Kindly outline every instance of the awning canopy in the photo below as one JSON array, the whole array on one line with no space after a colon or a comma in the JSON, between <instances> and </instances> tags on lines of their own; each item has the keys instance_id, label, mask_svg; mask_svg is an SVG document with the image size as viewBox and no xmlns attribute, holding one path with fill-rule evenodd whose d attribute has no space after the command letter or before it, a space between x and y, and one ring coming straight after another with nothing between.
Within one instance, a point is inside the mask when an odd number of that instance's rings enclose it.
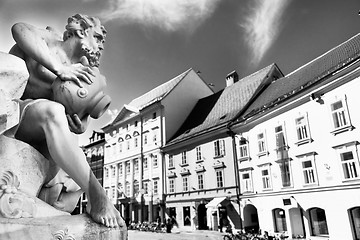
<instances>
[{"instance_id":1,"label":"awning canopy","mask_svg":"<svg viewBox=\"0 0 360 240\"><path fill-rule=\"evenodd\" d=\"M219 206L224 200L226 200L227 197L219 197L215 198L209 202L209 203L205 205L207 209L208 208L215 208Z\"/></svg>"}]
</instances>

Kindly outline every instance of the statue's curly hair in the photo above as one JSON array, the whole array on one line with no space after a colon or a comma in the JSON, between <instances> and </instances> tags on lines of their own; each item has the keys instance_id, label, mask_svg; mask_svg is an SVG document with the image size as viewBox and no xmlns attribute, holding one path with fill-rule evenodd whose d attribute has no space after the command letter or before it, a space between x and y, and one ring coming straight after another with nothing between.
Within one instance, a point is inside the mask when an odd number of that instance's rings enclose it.
<instances>
[{"instance_id":1,"label":"statue's curly hair","mask_svg":"<svg viewBox=\"0 0 360 240\"><path fill-rule=\"evenodd\" d=\"M64 41L75 34L77 34L77 31L81 31L85 32L87 29L95 27L99 27L101 31L99 34L102 34L103 38L105 39L107 31L106 30L103 25L101 25L100 21L98 18L94 17L90 17L86 15L81 14L77 14L73 16L68 18L68 23L65 28L66 28L66 30L63 35L63 39Z\"/></svg>"}]
</instances>

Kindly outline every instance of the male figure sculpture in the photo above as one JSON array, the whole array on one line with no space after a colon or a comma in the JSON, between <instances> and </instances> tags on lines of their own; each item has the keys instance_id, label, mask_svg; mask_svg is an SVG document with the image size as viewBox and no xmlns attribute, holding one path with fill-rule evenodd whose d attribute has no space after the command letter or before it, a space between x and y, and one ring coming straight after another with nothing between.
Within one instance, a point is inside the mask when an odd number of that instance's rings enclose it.
<instances>
[{"instance_id":1,"label":"male figure sculpture","mask_svg":"<svg viewBox=\"0 0 360 240\"><path fill-rule=\"evenodd\" d=\"M69 19L62 39L52 28L40 29L25 23L17 23L12 28L12 33L16 43L9 53L21 58L25 61L29 74L29 78L20 102L20 109L21 115L19 124L12 131L15 138L31 145L46 157L51 163L53 173L51 174L46 186L39 196L57 208L71 212L75 205L80 194L84 191L88 197L87 211L94 221L110 227L124 226L123 219L107 197L102 187L92 172L81 149L77 145L76 135L84 132L87 126L88 114L79 118L78 114L67 115L64 106L54 101L51 87L56 78L66 81L73 81L81 87L85 84L90 84L100 76L98 69L100 55L103 49L103 45L106 32L98 19L78 14ZM65 171L77 184L65 184L59 167ZM67 188L67 192L62 192L63 188ZM70 189L79 191L69 192Z\"/></svg>"}]
</instances>

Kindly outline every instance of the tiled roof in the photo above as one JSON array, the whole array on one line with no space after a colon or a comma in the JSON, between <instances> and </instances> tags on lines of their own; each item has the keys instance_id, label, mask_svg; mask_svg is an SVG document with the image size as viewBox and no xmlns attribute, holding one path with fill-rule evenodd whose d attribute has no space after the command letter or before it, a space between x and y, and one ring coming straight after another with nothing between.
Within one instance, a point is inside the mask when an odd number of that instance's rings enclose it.
<instances>
[{"instance_id":1,"label":"tiled roof","mask_svg":"<svg viewBox=\"0 0 360 240\"><path fill-rule=\"evenodd\" d=\"M256 72L249 76L245 77L232 85L212 95L202 99L200 99L174 138L168 144L172 144L187 138L191 137L220 125L227 123L237 115L242 108L246 105L260 85L264 81L275 64L273 64Z\"/></svg>"},{"instance_id":2,"label":"tiled roof","mask_svg":"<svg viewBox=\"0 0 360 240\"><path fill-rule=\"evenodd\" d=\"M125 105L117 116L114 120L110 125L112 125L123 119L124 115L124 111L126 111L130 109L131 108L138 110L137 111L141 110L150 105L156 102L160 101L169 94L179 82L186 77L186 76L190 71L194 70L190 68L190 69L181 74L166 82L151 90L137 98L133 99L129 104Z\"/></svg>"},{"instance_id":3,"label":"tiled roof","mask_svg":"<svg viewBox=\"0 0 360 240\"><path fill-rule=\"evenodd\" d=\"M192 69L190 69L172 79L153 89L139 97L134 99L128 105L132 106L139 109L140 110L153 103L159 101L165 97Z\"/></svg>"},{"instance_id":4,"label":"tiled roof","mask_svg":"<svg viewBox=\"0 0 360 240\"><path fill-rule=\"evenodd\" d=\"M263 112L281 102L313 85L318 83L340 69L360 56L360 34L358 34L317 58L294 71L286 76L275 81L252 103L243 115L243 118L248 118L260 112Z\"/></svg>"}]
</instances>

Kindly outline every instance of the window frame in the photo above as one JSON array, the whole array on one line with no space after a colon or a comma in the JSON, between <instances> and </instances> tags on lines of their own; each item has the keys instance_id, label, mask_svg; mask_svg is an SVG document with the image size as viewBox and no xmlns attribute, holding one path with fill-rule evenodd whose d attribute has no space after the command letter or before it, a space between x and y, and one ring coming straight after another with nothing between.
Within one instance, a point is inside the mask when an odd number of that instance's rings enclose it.
<instances>
[{"instance_id":1,"label":"window frame","mask_svg":"<svg viewBox=\"0 0 360 240\"><path fill-rule=\"evenodd\" d=\"M332 100L328 106L330 115L332 131L331 129L331 134L335 135L345 131L353 130L354 128L351 122L350 114L347 102L347 98L346 95L344 95L339 97L337 96ZM341 102L342 106L340 110L339 109L332 109L334 105L339 102ZM341 125L337 126L336 125L345 120L347 122L346 123L340 126ZM334 114L336 114L337 118L337 123L335 121ZM343 112L340 114L339 116L339 112ZM343 111L341 111L342 108Z\"/></svg>"},{"instance_id":2,"label":"window frame","mask_svg":"<svg viewBox=\"0 0 360 240\"><path fill-rule=\"evenodd\" d=\"M312 141L311 136L310 128L308 119L308 115L306 112L305 114L301 114L295 118L294 122L295 122L296 140L295 144L298 145L299 145L311 142ZM300 120L303 119L303 123L302 121L299 125L298 121ZM307 135L304 137L302 137L302 135Z\"/></svg>"},{"instance_id":3,"label":"window frame","mask_svg":"<svg viewBox=\"0 0 360 240\"><path fill-rule=\"evenodd\" d=\"M221 169L219 169L215 171L216 179L216 188L223 188L225 186L224 181L224 171Z\"/></svg>"}]
</instances>

